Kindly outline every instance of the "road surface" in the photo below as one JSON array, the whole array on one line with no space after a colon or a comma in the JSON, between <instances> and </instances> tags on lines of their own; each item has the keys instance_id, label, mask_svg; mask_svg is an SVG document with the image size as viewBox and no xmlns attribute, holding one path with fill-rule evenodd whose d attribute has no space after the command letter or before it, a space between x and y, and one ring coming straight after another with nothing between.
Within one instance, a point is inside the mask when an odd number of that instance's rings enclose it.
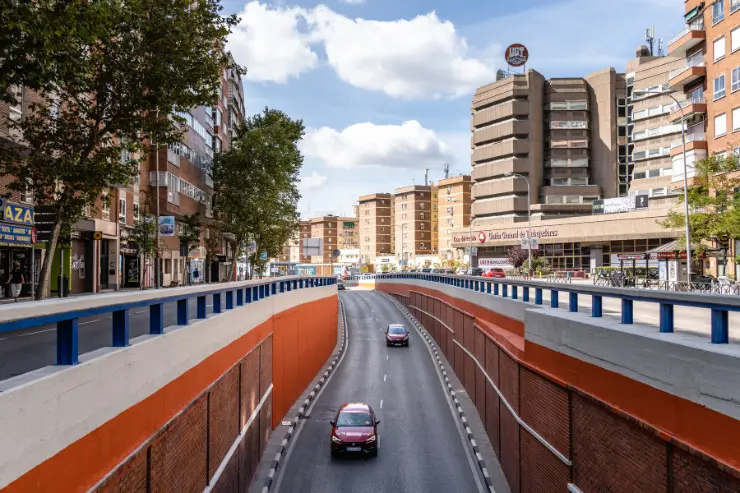
<instances>
[{"instance_id":1,"label":"road surface","mask_svg":"<svg viewBox=\"0 0 740 493\"><path fill-rule=\"evenodd\" d=\"M16 331L0 332L0 380L2 380L49 365L54 365L56 361L56 323ZM112 346L112 317L111 313L79 318L79 353L83 354L104 347ZM130 310L130 337L134 338L149 333L149 307L142 307ZM165 327L176 324L176 302L165 303ZM192 298L189 302L190 319L196 318L196 301ZM209 304L206 311L211 314L213 307Z\"/></svg>"},{"instance_id":2,"label":"road surface","mask_svg":"<svg viewBox=\"0 0 740 493\"><path fill-rule=\"evenodd\" d=\"M386 493L409 492L440 493L460 492L471 493L481 491L477 469L470 462L469 454L426 346L401 313L389 300L373 291L350 290L340 294L344 302L349 334L346 355L316 401L307 418L299 427L298 433L280 470L276 491L284 493L347 493ZM371 405L379 416L379 453L377 458L332 459L330 455L330 421L342 403L360 400ZM411 331L410 347L386 348L383 330L389 323L405 323Z\"/></svg>"}]
</instances>

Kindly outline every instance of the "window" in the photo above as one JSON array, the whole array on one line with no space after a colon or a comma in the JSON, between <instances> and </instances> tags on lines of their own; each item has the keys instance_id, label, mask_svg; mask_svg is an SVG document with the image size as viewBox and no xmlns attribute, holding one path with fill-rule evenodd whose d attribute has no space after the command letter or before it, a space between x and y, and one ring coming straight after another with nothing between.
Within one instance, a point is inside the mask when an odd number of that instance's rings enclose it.
<instances>
[{"instance_id":1,"label":"window","mask_svg":"<svg viewBox=\"0 0 740 493\"><path fill-rule=\"evenodd\" d=\"M110 220L110 206L108 198L108 193L106 192L105 191L102 195L101 199L102 205L101 209L102 219L106 220Z\"/></svg>"},{"instance_id":2,"label":"window","mask_svg":"<svg viewBox=\"0 0 740 493\"><path fill-rule=\"evenodd\" d=\"M732 14L733 13L740 9L740 0L731 0L731 4L730 8Z\"/></svg>"},{"instance_id":3,"label":"window","mask_svg":"<svg viewBox=\"0 0 740 493\"><path fill-rule=\"evenodd\" d=\"M740 89L740 67L737 67L731 70L731 91L734 92Z\"/></svg>"},{"instance_id":4,"label":"window","mask_svg":"<svg viewBox=\"0 0 740 493\"><path fill-rule=\"evenodd\" d=\"M724 19L724 0L716 0L712 6L712 14L713 24L716 24Z\"/></svg>"},{"instance_id":5,"label":"window","mask_svg":"<svg viewBox=\"0 0 740 493\"><path fill-rule=\"evenodd\" d=\"M134 221L138 221L140 218L140 206L138 203L134 202L133 207L133 217Z\"/></svg>"},{"instance_id":6,"label":"window","mask_svg":"<svg viewBox=\"0 0 740 493\"><path fill-rule=\"evenodd\" d=\"M33 190L32 188L33 182L29 177L26 182L26 186L24 190L20 195L20 201L29 204L33 204Z\"/></svg>"},{"instance_id":7,"label":"window","mask_svg":"<svg viewBox=\"0 0 740 493\"><path fill-rule=\"evenodd\" d=\"M725 90L725 75L723 74L714 79L714 100L724 97L726 93Z\"/></svg>"},{"instance_id":8,"label":"window","mask_svg":"<svg viewBox=\"0 0 740 493\"><path fill-rule=\"evenodd\" d=\"M723 35L722 37L714 41L713 46L713 56L715 62L725 57L725 38Z\"/></svg>"},{"instance_id":9,"label":"window","mask_svg":"<svg viewBox=\"0 0 740 493\"><path fill-rule=\"evenodd\" d=\"M715 116L714 121L714 134L715 138L717 138L726 135L726 115L725 113Z\"/></svg>"},{"instance_id":10,"label":"window","mask_svg":"<svg viewBox=\"0 0 740 493\"><path fill-rule=\"evenodd\" d=\"M126 223L126 200L124 199L119 199L119 221L122 225Z\"/></svg>"},{"instance_id":11,"label":"window","mask_svg":"<svg viewBox=\"0 0 740 493\"><path fill-rule=\"evenodd\" d=\"M15 121L20 120L22 115L23 99L23 87L20 85L11 85L10 88L10 92L12 96L17 100L17 104L9 106L9 119Z\"/></svg>"},{"instance_id":12,"label":"window","mask_svg":"<svg viewBox=\"0 0 740 493\"><path fill-rule=\"evenodd\" d=\"M736 131L740 130L740 107L732 109L732 117L733 123L732 121L733 132Z\"/></svg>"}]
</instances>

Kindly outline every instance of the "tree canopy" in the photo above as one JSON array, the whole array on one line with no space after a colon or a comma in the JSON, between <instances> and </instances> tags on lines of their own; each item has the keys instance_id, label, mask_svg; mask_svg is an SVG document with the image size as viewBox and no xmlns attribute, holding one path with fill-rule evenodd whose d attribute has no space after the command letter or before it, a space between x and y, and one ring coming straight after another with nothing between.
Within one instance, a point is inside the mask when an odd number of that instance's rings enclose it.
<instances>
[{"instance_id":1,"label":"tree canopy","mask_svg":"<svg viewBox=\"0 0 740 493\"><path fill-rule=\"evenodd\" d=\"M24 147L0 148L0 174L14 177L8 188L18 191L32 190L38 204L52 206L57 214L40 276L38 298L46 297L50 267L61 229L67 228L80 217L85 206L93 203L104 190L113 185L127 185L138 170L138 163L147 153L146 140L167 144L181 140L183 120L176 113L213 102L220 87L220 76L230 57L224 50L227 36L238 20L233 16L222 16L219 0L119 0L56 2L49 1L23 2L1 0L0 23L4 26L0 33L0 98L16 103L8 86L21 85L38 92L38 100L31 105L26 117L11 124L22 137Z\"/></svg>"},{"instance_id":2,"label":"tree canopy","mask_svg":"<svg viewBox=\"0 0 740 493\"><path fill-rule=\"evenodd\" d=\"M297 208L300 195L297 187L303 160L298 144L304 134L304 126L301 120L293 120L282 111L266 108L263 112L250 117L238 128L230 149L216 156L213 167L213 177L216 190L216 203L215 212L219 229L235 237L233 252L233 263L243 254L248 243L255 241L257 248L250 258L252 265L263 268L265 261L260 260L260 252L266 251L269 257L278 256L286 241L296 233L299 219Z\"/></svg>"},{"instance_id":3,"label":"tree canopy","mask_svg":"<svg viewBox=\"0 0 740 493\"><path fill-rule=\"evenodd\" d=\"M706 158L695 163L695 175L688 191L689 218L692 252L701 253L706 247L706 241L718 237L737 237L740 228L740 177L737 173L738 169L738 157L733 154L726 157L715 155ZM681 208L669 212L666 219L661 223L664 228L682 231L685 224L685 216ZM685 249L685 237L681 235L678 243ZM679 203L683 203L684 195L680 194Z\"/></svg>"}]
</instances>

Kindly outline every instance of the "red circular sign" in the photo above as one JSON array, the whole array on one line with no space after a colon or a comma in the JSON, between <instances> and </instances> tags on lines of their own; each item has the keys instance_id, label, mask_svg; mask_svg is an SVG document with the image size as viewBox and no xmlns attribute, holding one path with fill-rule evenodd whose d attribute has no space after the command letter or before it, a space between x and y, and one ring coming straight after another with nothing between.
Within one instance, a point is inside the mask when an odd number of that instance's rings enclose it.
<instances>
[{"instance_id":1,"label":"red circular sign","mask_svg":"<svg viewBox=\"0 0 740 493\"><path fill-rule=\"evenodd\" d=\"M479 232L478 237L479 242L484 243L486 239L486 234L483 232Z\"/></svg>"},{"instance_id":2,"label":"red circular sign","mask_svg":"<svg viewBox=\"0 0 740 493\"><path fill-rule=\"evenodd\" d=\"M505 58L507 62L510 66L519 67L525 65L528 59L528 50L524 45L516 43L518 44L513 44L508 47L505 52Z\"/></svg>"},{"instance_id":3,"label":"red circular sign","mask_svg":"<svg viewBox=\"0 0 740 493\"><path fill-rule=\"evenodd\" d=\"M36 244L37 242L37 230L35 226L31 228L31 240L32 244Z\"/></svg>"}]
</instances>

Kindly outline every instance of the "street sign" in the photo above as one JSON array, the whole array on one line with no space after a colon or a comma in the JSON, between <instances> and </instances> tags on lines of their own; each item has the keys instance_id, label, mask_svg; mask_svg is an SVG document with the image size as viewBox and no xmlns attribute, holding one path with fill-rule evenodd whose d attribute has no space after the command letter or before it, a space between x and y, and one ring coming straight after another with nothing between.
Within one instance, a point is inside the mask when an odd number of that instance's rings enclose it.
<instances>
[{"instance_id":1,"label":"street sign","mask_svg":"<svg viewBox=\"0 0 740 493\"><path fill-rule=\"evenodd\" d=\"M267 253L266 251L262 251L260 254L260 259L263 260L267 260Z\"/></svg>"},{"instance_id":2,"label":"street sign","mask_svg":"<svg viewBox=\"0 0 740 493\"><path fill-rule=\"evenodd\" d=\"M337 249L336 249L332 251L332 256L334 257L338 257L340 255L340 251Z\"/></svg>"},{"instance_id":3,"label":"street sign","mask_svg":"<svg viewBox=\"0 0 740 493\"><path fill-rule=\"evenodd\" d=\"M471 249L471 253L473 256L477 256L478 252L478 248L476 247L472 247Z\"/></svg>"},{"instance_id":4,"label":"street sign","mask_svg":"<svg viewBox=\"0 0 740 493\"><path fill-rule=\"evenodd\" d=\"M38 233L36 228L34 225L31 230L31 240L32 244L36 244L38 240Z\"/></svg>"},{"instance_id":5,"label":"street sign","mask_svg":"<svg viewBox=\"0 0 740 493\"><path fill-rule=\"evenodd\" d=\"M103 236L103 233L100 231L95 231L93 234L93 239L96 240L102 240Z\"/></svg>"},{"instance_id":6,"label":"street sign","mask_svg":"<svg viewBox=\"0 0 740 493\"><path fill-rule=\"evenodd\" d=\"M530 246L531 244L531 249L534 250L539 250L539 239L537 238L533 238L529 239L529 243L527 238L521 238L520 243L521 241L521 248L524 249L529 249L528 242Z\"/></svg>"}]
</instances>

